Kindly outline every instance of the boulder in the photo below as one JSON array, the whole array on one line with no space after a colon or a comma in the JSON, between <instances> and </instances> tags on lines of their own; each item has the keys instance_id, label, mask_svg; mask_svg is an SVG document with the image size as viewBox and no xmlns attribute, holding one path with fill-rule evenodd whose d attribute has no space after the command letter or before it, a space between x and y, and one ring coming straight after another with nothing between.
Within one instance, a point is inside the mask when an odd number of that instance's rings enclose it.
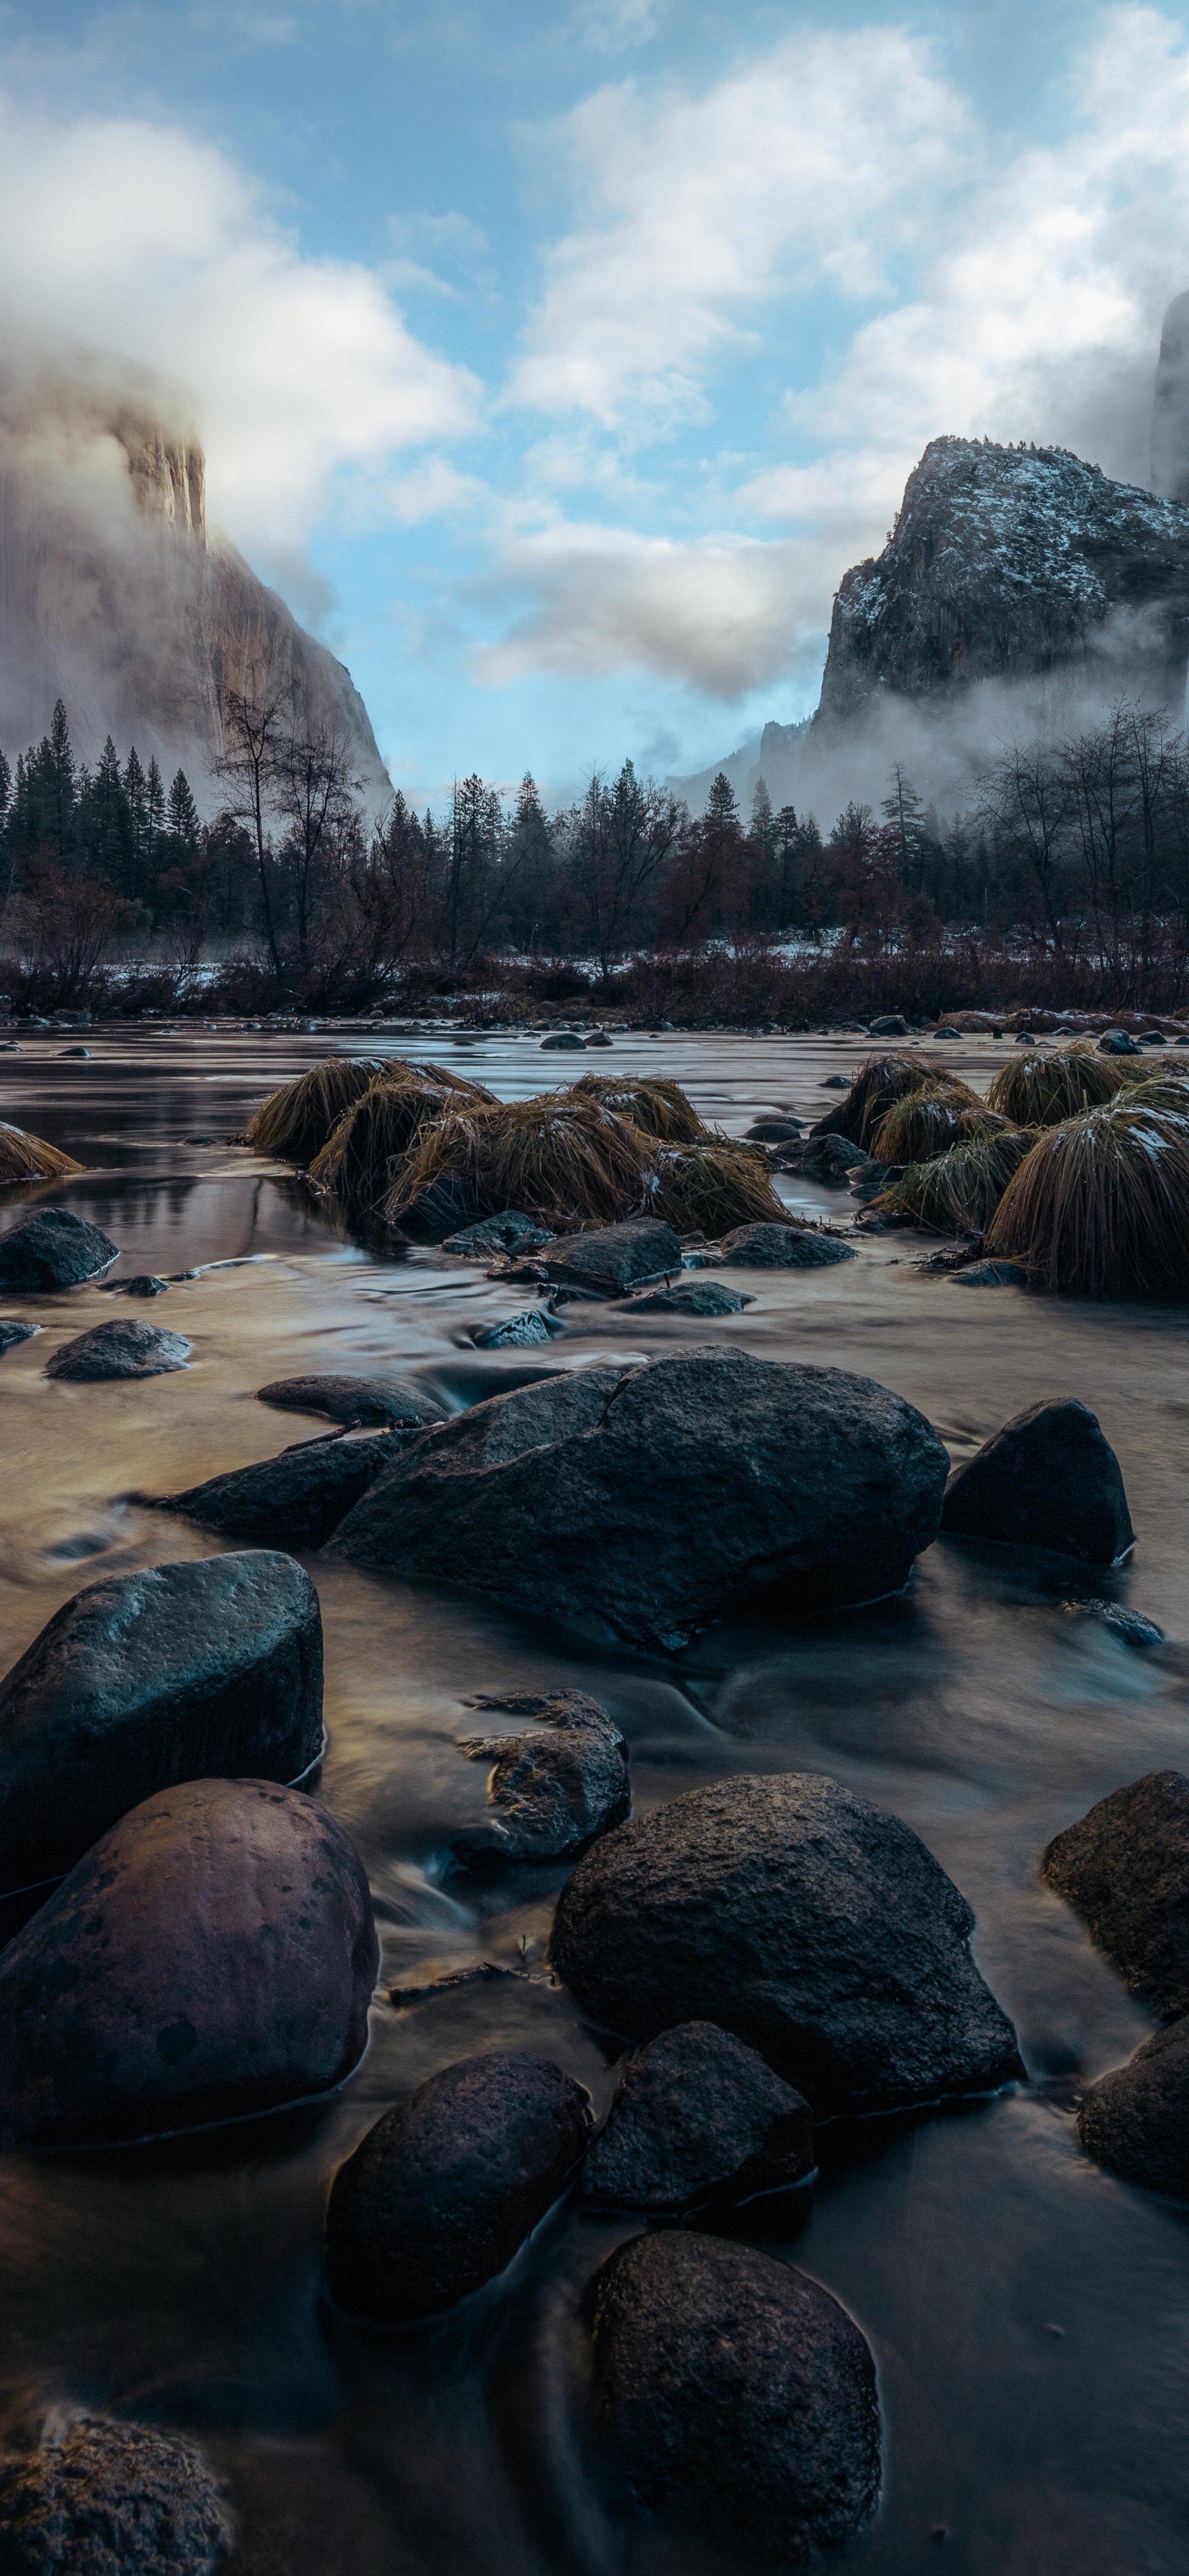
<instances>
[{"instance_id":1,"label":"boulder","mask_svg":"<svg viewBox=\"0 0 1189 2576\"><path fill-rule=\"evenodd\" d=\"M0 1356L9 1349L36 1335L43 1328L33 1324L19 1322L14 1319L0 1319Z\"/></svg>"},{"instance_id":2,"label":"boulder","mask_svg":"<svg viewBox=\"0 0 1189 2576\"><path fill-rule=\"evenodd\" d=\"M151 1299L163 1293L168 1293L170 1283L168 1279L157 1274L143 1273L128 1276L115 1283L111 1283L105 1293L115 1294L143 1299Z\"/></svg>"},{"instance_id":3,"label":"boulder","mask_svg":"<svg viewBox=\"0 0 1189 2576\"><path fill-rule=\"evenodd\" d=\"M875 2509L880 2486L880 2422L874 2359L859 2327L830 2293L802 2272L751 2246L683 2229L636 2237L613 2253L596 2277L591 2296L594 2404L639 2503L648 2508L678 2507L688 2525L708 2525L739 2567L801 2566L811 2550L844 2541Z\"/></svg>"},{"instance_id":4,"label":"boulder","mask_svg":"<svg viewBox=\"0 0 1189 2576\"><path fill-rule=\"evenodd\" d=\"M1111 1959L1127 1985L1163 2023L1189 2014L1189 1777L1173 1769L1149 1774L1107 1796L1049 1843L1041 1860L1041 1879L1083 1918L1096 1945Z\"/></svg>"},{"instance_id":5,"label":"boulder","mask_svg":"<svg viewBox=\"0 0 1189 2576\"><path fill-rule=\"evenodd\" d=\"M553 1966L595 2024L638 2042L690 2020L713 2020L754 2047L822 2113L879 2111L940 2096L991 2091L1023 2073L1013 2030L970 1958L973 1911L911 1828L826 1777L791 1774L733 1778L691 1792L606 1836L581 1861L558 1901L551 1946Z\"/></svg>"},{"instance_id":6,"label":"boulder","mask_svg":"<svg viewBox=\"0 0 1189 2576\"><path fill-rule=\"evenodd\" d=\"M261 1780L191 1779L137 1806L94 1845L0 1956L0 2144L45 2148L121 2142L259 2114L333 2090L355 2069L366 2043L378 1951L366 1873L345 1831L308 1796Z\"/></svg>"},{"instance_id":7,"label":"boulder","mask_svg":"<svg viewBox=\"0 0 1189 2576\"><path fill-rule=\"evenodd\" d=\"M1138 1055L1141 1051L1139 1044L1130 1034L1120 1029L1110 1029L1103 1033L1098 1042L1098 1051L1111 1056L1125 1056Z\"/></svg>"},{"instance_id":8,"label":"boulder","mask_svg":"<svg viewBox=\"0 0 1189 2576\"><path fill-rule=\"evenodd\" d=\"M1089 2156L1129 2182L1182 2199L1189 2199L1189 2018L1187 2014L1143 2043L1127 2063L1103 2076L1085 2093L1078 2116L1079 2137Z\"/></svg>"},{"instance_id":9,"label":"boulder","mask_svg":"<svg viewBox=\"0 0 1189 2576\"><path fill-rule=\"evenodd\" d=\"M773 1143L795 1141L802 1132L804 1122L790 1115L781 1115L758 1118L746 1131L746 1140Z\"/></svg>"},{"instance_id":10,"label":"boulder","mask_svg":"<svg viewBox=\"0 0 1189 2576\"><path fill-rule=\"evenodd\" d=\"M947 1462L944 1447L920 1412L874 1382L839 1370L761 1360L731 1349L693 1345L635 1368L604 1365L567 1372L475 1406L408 1450L354 1507L332 1543L335 1554L412 1579L459 1586L539 1616L598 1619L601 1629L643 1643L673 1646L724 1612L760 1599L785 1612L872 1600L902 1587L916 1555L935 1536Z\"/></svg>"},{"instance_id":11,"label":"boulder","mask_svg":"<svg viewBox=\"0 0 1189 2576\"><path fill-rule=\"evenodd\" d=\"M46 1364L44 1376L76 1382L140 1379L184 1369L193 1349L190 1341L175 1333L134 1318L121 1318L100 1324L58 1348Z\"/></svg>"},{"instance_id":12,"label":"boulder","mask_svg":"<svg viewBox=\"0 0 1189 2576\"><path fill-rule=\"evenodd\" d=\"M467 1259L489 1259L508 1252L529 1253L542 1248L555 1240L553 1233L533 1218L518 1211L508 1210L480 1221L445 1239L442 1249Z\"/></svg>"},{"instance_id":13,"label":"boulder","mask_svg":"<svg viewBox=\"0 0 1189 2576\"><path fill-rule=\"evenodd\" d=\"M885 1037L894 1036L906 1036L908 1032L908 1023L900 1013L890 1013L873 1019L868 1025L868 1033L873 1036Z\"/></svg>"},{"instance_id":14,"label":"boulder","mask_svg":"<svg viewBox=\"0 0 1189 2576\"><path fill-rule=\"evenodd\" d=\"M422 1436L416 1431L386 1431L353 1436L330 1436L301 1443L258 1465L220 1474L195 1487L169 1497L138 1497L156 1509L176 1513L224 1537L253 1547L277 1545L312 1550L325 1544L357 1501L406 1445Z\"/></svg>"},{"instance_id":15,"label":"boulder","mask_svg":"<svg viewBox=\"0 0 1189 2576\"><path fill-rule=\"evenodd\" d=\"M469 2058L442 2069L375 2125L334 2179L327 2216L327 2258L330 2293L343 2308L385 2323L406 2323L447 2310L501 2273L527 2237L572 2182L587 2146L592 2117L586 2092L554 2064L526 2053L508 2052Z\"/></svg>"},{"instance_id":16,"label":"boulder","mask_svg":"<svg viewBox=\"0 0 1189 2576\"><path fill-rule=\"evenodd\" d=\"M631 1314L656 1312L707 1318L713 1318L741 1312L755 1300L750 1296L731 1288L725 1283L713 1278L699 1278L681 1282L669 1287L649 1290L632 1298L630 1305Z\"/></svg>"},{"instance_id":17,"label":"boulder","mask_svg":"<svg viewBox=\"0 0 1189 2576\"><path fill-rule=\"evenodd\" d=\"M805 1144L794 1154L791 1150L780 1157L782 1165L798 1170L805 1176L833 1186L844 1186L855 1173L865 1170L870 1159L864 1148L833 1128L814 1129Z\"/></svg>"},{"instance_id":18,"label":"boulder","mask_svg":"<svg viewBox=\"0 0 1189 2576\"><path fill-rule=\"evenodd\" d=\"M1076 1399L1037 1404L1006 1423L971 1459L954 1468L947 1483L941 1525L948 1534L1043 1548L1103 1566L1117 1562L1135 1542L1121 1471L1093 1413Z\"/></svg>"},{"instance_id":19,"label":"boulder","mask_svg":"<svg viewBox=\"0 0 1189 2576\"><path fill-rule=\"evenodd\" d=\"M444 1419L447 1411L438 1401L413 1382L342 1375L310 1375L271 1382L257 1391L258 1400L279 1409L324 1416L348 1429L363 1427L404 1427L429 1424Z\"/></svg>"},{"instance_id":20,"label":"boulder","mask_svg":"<svg viewBox=\"0 0 1189 2576\"><path fill-rule=\"evenodd\" d=\"M800 2182L814 2169L812 2114L803 2097L781 2079L755 2050L710 2022L693 2021L667 2031L625 2060L607 2122L593 2143L583 2173L583 2198L598 2205L659 2211L683 2209L698 2201L739 2197Z\"/></svg>"},{"instance_id":21,"label":"boulder","mask_svg":"<svg viewBox=\"0 0 1189 2576\"><path fill-rule=\"evenodd\" d=\"M317 1595L307 1574L288 1555L253 1551L107 1577L76 1594L50 1620L0 1684L0 1890L18 1889L62 1874L123 1814L159 1789L207 1774L293 1781L317 1761L322 1745L322 1630Z\"/></svg>"},{"instance_id":22,"label":"boulder","mask_svg":"<svg viewBox=\"0 0 1189 2576\"><path fill-rule=\"evenodd\" d=\"M489 1823L455 1838L454 1850L465 1859L552 1859L577 1857L597 1836L624 1820L630 1812L631 1791L623 1736L600 1704L583 1694L572 1692L534 1698L524 1696L515 1703L518 1713L533 1716L542 1722L541 1733L461 1738L460 1749L493 1765L488 1785Z\"/></svg>"},{"instance_id":23,"label":"boulder","mask_svg":"<svg viewBox=\"0 0 1189 2576\"><path fill-rule=\"evenodd\" d=\"M8 2576L207 2576L229 2556L234 2536L221 2489L195 2444L153 2427L83 2415L40 2444L0 2459L0 2565Z\"/></svg>"},{"instance_id":24,"label":"boulder","mask_svg":"<svg viewBox=\"0 0 1189 2576\"><path fill-rule=\"evenodd\" d=\"M662 1220L642 1219L596 1228L574 1236L559 1238L546 1252L542 1265L545 1276L558 1283L575 1286L602 1297L615 1297L670 1274L681 1273L681 1243L674 1229Z\"/></svg>"},{"instance_id":25,"label":"boulder","mask_svg":"<svg viewBox=\"0 0 1189 2576\"><path fill-rule=\"evenodd\" d=\"M51 1205L0 1236L0 1293L27 1293L63 1290L83 1284L103 1274L119 1257L118 1249L101 1230L63 1208Z\"/></svg>"},{"instance_id":26,"label":"boulder","mask_svg":"<svg viewBox=\"0 0 1189 2576\"><path fill-rule=\"evenodd\" d=\"M584 1051L587 1040L576 1032L560 1031L545 1037L540 1043L542 1051Z\"/></svg>"},{"instance_id":27,"label":"boulder","mask_svg":"<svg viewBox=\"0 0 1189 2576\"><path fill-rule=\"evenodd\" d=\"M547 1344L551 1338L550 1321L541 1309L528 1309L474 1334L474 1346L479 1349L528 1348ZM554 1324L554 1331L561 1330L560 1325Z\"/></svg>"},{"instance_id":28,"label":"boulder","mask_svg":"<svg viewBox=\"0 0 1189 2576\"><path fill-rule=\"evenodd\" d=\"M777 1222L758 1222L738 1226L723 1237L721 1248L725 1260L734 1267L769 1268L824 1266L856 1257L853 1245L809 1226L783 1225Z\"/></svg>"}]
</instances>

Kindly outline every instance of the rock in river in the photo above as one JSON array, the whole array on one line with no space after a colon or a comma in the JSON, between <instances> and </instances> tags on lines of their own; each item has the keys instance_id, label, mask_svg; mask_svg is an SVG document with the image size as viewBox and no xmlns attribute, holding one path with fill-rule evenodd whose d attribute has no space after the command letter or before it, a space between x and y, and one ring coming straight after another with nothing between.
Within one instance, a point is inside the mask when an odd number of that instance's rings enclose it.
<instances>
[{"instance_id":1,"label":"rock in river","mask_svg":"<svg viewBox=\"0 0 1189 2576\"><path fill-rule=\"evenodd\" d=\"M1022 2074L1014 2032L970 1957L973 1911L911 1828L826 1777L791 1775L735 1778L691 1792L606 1836L583 1858L558 1899L551 1961L586 2013L600 2026L640 2042L690 2020L714 2020L754 2047L821 2112L872 2112L947 2095L991 2090Z\"/></svg>"},{"instance_id":2,"label":"rock in river","mask_svg":"<svg viewBox=\"0 0 1189 2576\"><path fill-rule=\"evenodd\" d=\"M169 1330L132 1318L120 1318L97 1326L71 1340L54 1353L44 1369L45 1377L79 1382L142 1379L183 1369L192 1353L191 1341Z\"/></svg>"},{"instance_id":3,"label":"rock in river","mask_svg":"<svg viewBox=\"0 0 1189 2576\"><path fill-rule=\"evenodd\" d=\"M17 1294L73 1288L103 1274L119 1257L118 1249L101 1230L63 1208L49 1206L0 1236L0 1292Z\"/></svg>"},{"instance_id":4,"label":"rock in river","mask_svg":"<svg viewBox=\"0 0 1189 2576\"><path fill-rule=\"evenodd\" d=\"M630 1313L662 1312L705 1318L715 1318L743 1311L754 1299L716 1279L703 1277L644 1292L630 1301Z\"/></svg>"},{"instance_id":5,"label":"rock in river","mask_svg":"<svg viewBox=\"0 0 1189 2576\"><path fill-rule=\"evenodd\" d=\"M736 1227L721 1240L724 1258L734 1266L773 1268L823 1266L855 1258L854 1246L810 1226L796 1226L759 1222Z\"/></svg>"},{"instance_id":6,"label":"rock in river","mask_svg":"<svg viewBox=\"0 0 1189 2576\"><path fill-rule=\"evenodd\" d=\"M42 1328L37 1325L6 1318L0 1320L0 1356L9 1349L36 1335Z\"/></svg>"},{"instance_id":7,"label":"rock in river","mask_svg":"<svg viewBox=\"0 0 1189 2576\"><path fill-rule=\"evenodd\" d=\"M802 2096L780 2078L754 2049L714 2024L698 2020L668 2030L624 2061L610 2115L589 2152L583 2178L583 2198L598 2205L663 2211L681 2209L700 2200L741 2197L803 2180L814 2167L811 2111Z\"/></svg>"},{"instance_id":8,"label":"rock in river","mask_svg":"<svg viewBox=\"0 0 1189 2576\"><path fill-rule=\"evenodd\" d=\"M1189 1778L1173 1769L1147 1775L1107 1796L1048 1844L1041 1862L1041 1879L1083 1917L1097 1946L1114 1962L1126 1984L1165 2023L1189 2013Z\"/></svg>"},{"instance_id":9,"label":"rock in river","mask_svg":"<svg viewBox=\"0 0 1189 2576\"><path fill-rule=\"evenodd\" d=\"M0 1684L0 1892L61 1875L128 1809L176 1782L211 1774L294 1781L317 1759L322 1743L322 1630L317 1595L307 1573L287 1554L253 1552L160 1566L92 1584L59 1609Z\"/></svg>"},{"instance_id":10,"label":"rock in river","mask_svg":"<svg viewBox=\"0 0 1189 2576\"><path fill-rule=\"evenodd\" d=\"M585 2151L592 2121L585 2091L551 2062L518 2051L467 2058L438 2072L373 2127L335 2178L326 2219L330 2292L340 2306L390 2324L408 2322L448 2309L503 2271L523 2242L572 2181Z\"/></svg>"},{"instance_id":11,"label":"rock in river","mask_svg":"<svg viewBox=\"0 0 1189 2576\"><path fill-rule=\"evenodd\" d=\"M345 1831L308 1796L262 1781L188 1780L135 1808L94 1845L0 1957L0 2142L7 2146L71 2146L124 2141L266 2112L333 2089L353 2071L365 2047L378 1950L366 1875Z\"/></svg>"},{"instance_id":12,"label":"rock in river","mask_svg":"<svg viewBox=\"0 0 1189 2576\"><path fill-rule=\"evenodd\" d=\"M874 2511L880 2484L880 2421L874 2362L864 2335L840 2304L809 2276L751 2246L680 2229L637 2237L614 2252L597 2276L592 2291L593 2375L597 2415L611 2437L638 2500L648 2508L676 2506L690 2525L705 2521L731 2548L738 2567L802 2565L811 2550L847 2539Z\"/></svg>"},{"instance_id":13,"label":"rock in river","mask_svg":"<svg viewBox=\"0 0 1189 2576\"><path fill-rule=\"evenodd\" d=\"M1103 2076L1085 2093L1078 2119L1079 2136L1089 2155L1127 2181L1183 2199L1189 2199L1189 2018L1188 2014L1144 2042L1127 2063Z\"/></svg>"},{"instance_id":14,"label":"rock in river","mask_svg":"<svg viewBox=\"0 0 1189 2576\"><path fill-rule=\"evenodd\" d=\"M81 2415L41 2444L0 2458L0 2565L8 2576L209 2576L232 2549L233 2533L219 2487L195 2445L155 2427Z\"/></svg>"},{"instance_id":15,"label":"rock in river","mask_svg":"<svg viewBox=\"0 0 1189 2576\"><path fill-rule=\"evenodd\" d=\"M460 1738L460 1749L493 1765L488 1787L489 1822L455 1838L454 1851L467 1858L550 1859L578 1856L600 1834L624 1820L630 1812L631 1790L623 1737L601 1704L575 1691L549 1696L520 1698L515 1704L518 1712L543 1721L540 1733Z\"/></svg>"},{"instance_id":16,"label":"rock in river","mask_svg":"<svg viewBox=\"0 0 1189 2576\"><path fill-rule=\"evenodd\" d=\"M609 1298L627 1294L631 1289L669 1275L681 1274L681 1242L674 1229L662 1220L642 1219L591 1229L583 1233L559 1239L547 1248L541 1264L548 1279Z\"/></svg>"},{"instance_id":17,"label":"rock in river","mask_svg":"<svg viewBox=\"0 0 1189 2576\"><path fill-rule=\"evenodd\" d=\"M732 1349L691 1347L636 1368L597 1366L565 1373L473 1407L408 1450L349 1513L332 1545L336 1554L413 1579L464 1587L533 1614L586 1619L633 1641L674 1646L721 1613L761 1597L787 1611L874 1599L902 1587L916 1555L935 1535L948 1459L943 1445L919 1411L875 1383L839 1370L759 1360Z\"/></svg>"},{"instance_id":18,"label":"rock in river","mask_svg":"<svg viewBox=\"0 0 1189 2576\"><path fill-rule=\"evenodd\" d=\"M941 1527L949 1534L1043 1548L1104 1566L1118 1561L1135 1542L1121 1471L1093 1413L1077 1400L1038 1403L1004 1425L972 1458L953 1469L945 1493Z\"/></svg>"},{"instance_id":19,"label":"rock in river","mask_svg":"<svg viewBox=\"0 0 1189 2576\"><path fill-rule=\"evenodd\" d=\"M173 1496L148 1498L154 1508L176 1513L227 1538L251 1545L313 1549L323 1546L355 1503L418 1433L387 1430L353 1437L312 1439L254 1466L227 1472Z\"/></svg>"},{"instance_id":20,"label":"rock in river","mask_svg":"<svg viewBox=\"0 0 1189 2576\"><path fill-rule=\"evenodd\" d=\"M445 1418L445 1408L433 1397L411 1381L367 1378L329 1374L304 1376L271 1382L258 1390L258 1400L276 1408L326 1417L345 1428L422 1426Z\"/></svg>"}]
</instances>

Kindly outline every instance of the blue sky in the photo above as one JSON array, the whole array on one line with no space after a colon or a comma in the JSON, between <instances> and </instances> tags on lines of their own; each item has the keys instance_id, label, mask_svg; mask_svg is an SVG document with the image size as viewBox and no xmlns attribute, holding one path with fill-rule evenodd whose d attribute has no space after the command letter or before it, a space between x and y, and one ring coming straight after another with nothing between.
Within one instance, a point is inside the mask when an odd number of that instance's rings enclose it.
<instances>
[{"instance_id":1,"label":"blue sky","mask_svg":"<svg viewBox=\"0 0 1189 2576\"><path fill-rule=\"evenodd\" d=\"M1189 45L1183 16L1158 9L1019 5L921 11L631 0L305 0L89 8L73 0L12 1L0 14L0 335L56 362L89 352L166 377L207 443L212 515L353 668L395 779L422 802L472 766L507 787L530 767L554 796L628 753L656 772L700 768L772 717L786 722L815 704L833 589L847 564L880 545L913 460L938 431L1059 441L1129 479L1146 480L1152 366L1163 304L1189 281Z\"/></svg>"}]
</instances>

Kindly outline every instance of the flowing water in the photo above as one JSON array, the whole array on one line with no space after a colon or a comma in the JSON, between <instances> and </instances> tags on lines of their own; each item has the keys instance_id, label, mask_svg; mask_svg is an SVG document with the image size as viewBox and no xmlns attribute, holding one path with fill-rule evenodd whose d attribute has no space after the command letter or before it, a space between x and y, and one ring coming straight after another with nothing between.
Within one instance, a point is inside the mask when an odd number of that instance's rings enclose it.
<instances>
[{"instance_id":1,"label":"flowing water","mask_svg":"<svg viewBox=\"0 0 1189 2576\"><path fill-rule=\"evenodd\" d=\"M1189 2212L1116 2182L1083 2158L1072 2126L1076 2085L1128 2055L1150 2024L1035 1870L1048 1837L1115 1785L1186 1758L1189 1681L1186 1311L1074 1306L922 1275L914 1236L894 1233L828 1271L753 1275L754 1306L714 1326L576 1307L541 1365L568 1367L715 1338L764 1356L831 1362L871 1374L923 1407L958 1456L1035 1399L1076 1395L1094 1407L1123 1464L1139 1545L1121 1575L1070 1584L1009 1556L939 1542L897 1602L794 1631L719 1627L670 1658L611 1651L313 1558L326 1630L329 1752L321 1794L359 1842L371 1879L385 1952L368 2056L353 2084L323 2110L148 2152L0 2161L0 2431L79 2402L197 2431L232 2483L241 2535L236 2567L274 2576L726 2576L747 2562L616 2518L583 2419L581 2291L600 2260L634 2225L556 2212L497 2291L429 2329L387 2336L332 2316L321 2297L320 2228L330 2174L381 2110L459 2054L515 2044L551 2054L606 2104L612 2080L605 2053L546 1969L546 1942L561 1871L524 1867L478 1881L449 1869L450 1839L484 1807L484 1770L457 1751L475 1692L577 1684L605 1700L630 1740L637 1813L715 1776L794 1769L829 1773L906 1818L974 1903L980 1966L1018 2027L1031 2082L991 2101L830 2131L813 2191L755 2203L733 2225L820 2278L859 2319L877 2355L887 2442L879 2518L835 2563L886 2576L937 2564L974 2576L1179 2576L1189 2561ZM127 1500L274 1454L303 1429L254 1401L265 1379L313 1370L411 1371L455 1405L513 1379L517 1358L474 1354L471 1335L525 1298L429 1251L385 1264L354 1245L300 1182L225 1142L262 1094L324 1050L325 1040L245 1034L94 1034L86 1062L49 1031L0 1056L0 1113L68 1147L89 1167L78 1181L6 1192L3 1222L50 1196L105 1225L130 1271L201 1269L148 1308L91 1290L7 1305L46 1328L0 1363L0 1670L22 1651L57 1605L97 1574L207 1551L201 1535ZM854 1067L860 1040L624 1038L601 1066L676 1075L706 1114L738 1133L761 1106L819 1114L827 1075ZM56 1343L115 1312L148 1314L193 1338L190 1370L138 1385L69 1386L40 1374ZM348 1050L465 1059L505 1098L547 1087L571 1069L523 1036L460 1046L440 1033L422 1039L343 1038ZM388 1989L484 1960L527 1971L395 2010ZM1084 1606L1124 1598L1166 1630L1165 1647L1139 1654ZM971 1040L948 1054L980 1082L1005 1050ZM796 1187L800 1201L847 1213L849 1200Z\"/></svg>"}]
</instances>

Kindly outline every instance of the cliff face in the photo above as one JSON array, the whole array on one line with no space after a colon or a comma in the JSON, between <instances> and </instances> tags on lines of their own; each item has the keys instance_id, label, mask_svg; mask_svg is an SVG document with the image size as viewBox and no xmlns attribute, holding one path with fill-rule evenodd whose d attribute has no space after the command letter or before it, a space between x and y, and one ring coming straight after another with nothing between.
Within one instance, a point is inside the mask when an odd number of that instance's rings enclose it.
<instances>
[{"instance_id":1,"label":"cliff face","mask_svg":"<svg viewBox=\"0 0 1189 2576\"><path fill-rule=\"evenodd\" d=\"M235 549L206 529L203 450L144 411L113 405L102 416L65 401L45 401L0 419L0 742L10 753L44 732L56 697L64 698L77 750L92 761L109 731L122 751L134 740L143 760L155 753L167 778L180 763L202 804L218 797L213 771L222 743L219 699L226 688L259 698L282 693L303 724L345 734L369 807L392 792L365 708L344 665L299 626L281 599L258 580Z\"/></svg>"},{"instance_id":2,"label":"cliff face","mask_svg":"<svg viewBox=\"0 0 1189 2576\"><path fill-rule=\"evenodd\" d=\"M881 555L847 571L835 602L816 728L847 722L889 695L951 704L975 682L1033 680L1063 667L1094 665L1094 678L1153 704L1183 702L1189 646L1189 507L1110 480L1065 450L1014 449L944 437L931 443L909 479L894 531Z\"/></svg>"}]
</instances>

